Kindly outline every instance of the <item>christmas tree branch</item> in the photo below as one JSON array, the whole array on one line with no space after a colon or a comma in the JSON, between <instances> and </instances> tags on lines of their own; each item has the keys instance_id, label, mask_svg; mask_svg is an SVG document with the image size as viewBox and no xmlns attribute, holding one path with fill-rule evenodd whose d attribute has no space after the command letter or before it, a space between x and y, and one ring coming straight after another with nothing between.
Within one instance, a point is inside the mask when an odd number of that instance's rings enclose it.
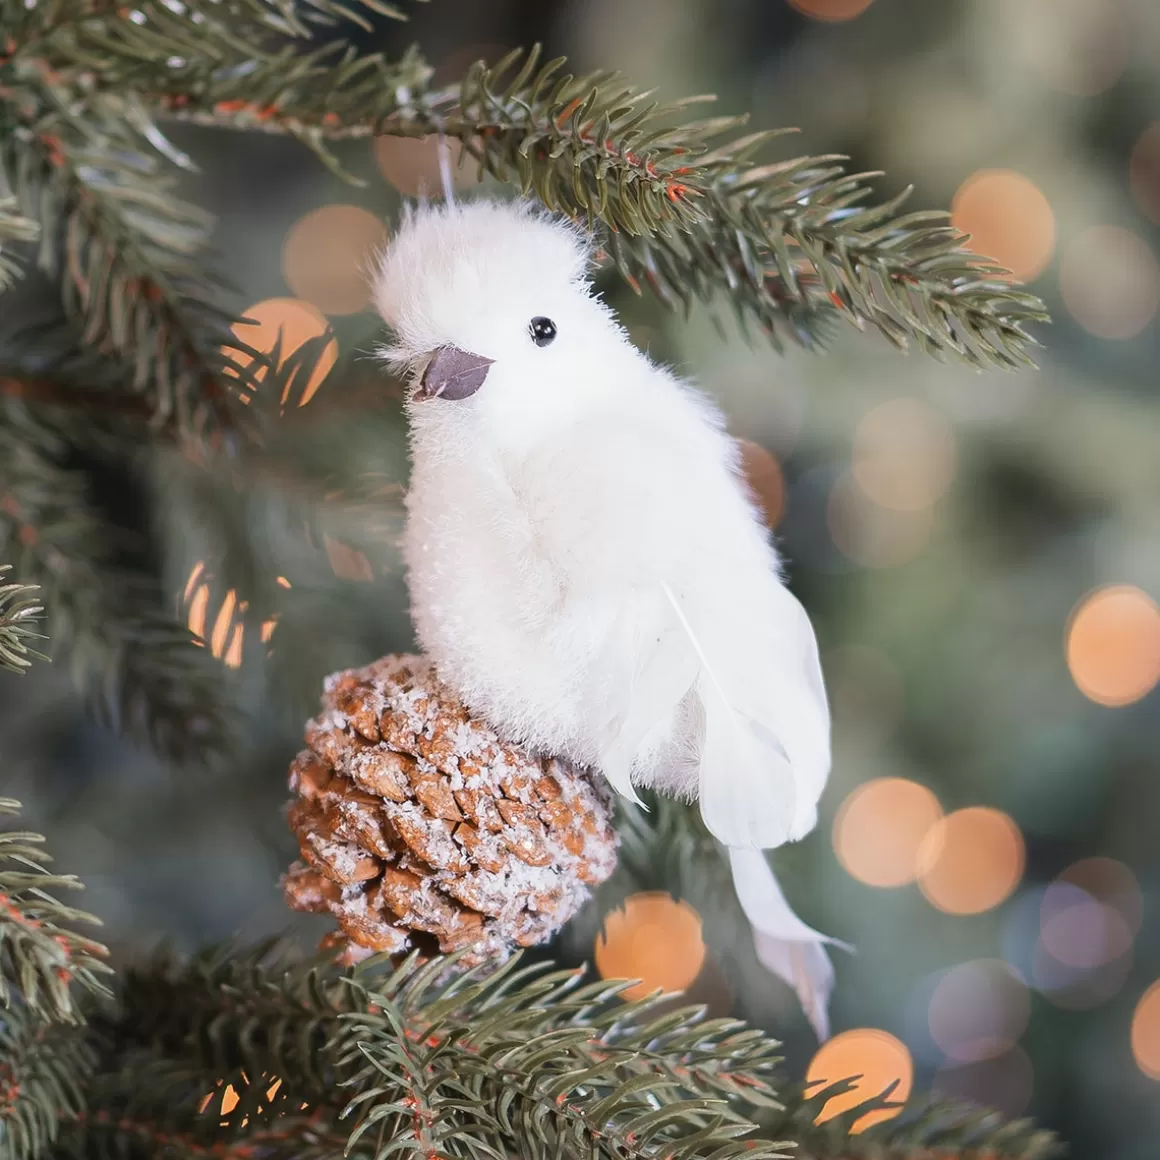
<instances>
[{"instance_id":1,"label":"christmas tree branch","mask_svg":"<svg viewBox=\"0 0 1160 1160\"><path fill-rule=\"evenodd\" d=\"M1051 1135L945 1102L919 1104L859 1135L850 1130L863 1115L890 1105L890 1092L874 1096L820 1125L816 1121L825 1102L851 1086L844 1081L808 1095L776 1085L776 1043L732 1020L705 1020L700 1008L618 1002L619 984L583 984L578 974L510 964L448 977L446 958L421 966L414 959L396 968L371 960L347 974L317 963L286 964L269 943L247 952L227 947L187 963L163 957L125 974L120 1015L105 1030L124 1052L148 1052L164 1074L210 1076L238 1091L238 1104L221 1116L219 1146L227 1156L248 1125L269 1147L271 1156L287 1155L274 1137L288 1115L319 1148L339 1131L355 1156L420 1155L500 1157L518 1152L534 1160L562 1154L607 1157L784 1156L793 1146L766 1142L791 1139L808 1160L905 1160L917 1154L1009 1160L1041 1160L1058 1150ZM192 1088L165 1105L189 1107L199 1089ZM192 1124L198 1132L220 1121L215 1112Z\"/></svg>"},{"instance_id":2,"label":"christmas tree branch","mask_svg":"<svg viewBox=\"0 0 1160 1160\"><path fill-rule=\"evenodd\" d=\"M565 213L599 223L606 248L632 286L648 285L671 306L726 294L741 317L754 321L777 340L781 331L809 347L826 338L828 320L839 317L859 326L872 325L900 348L912 339L926 354L954 356L974 365L1013 367L1030 362L1027 323L1047 320L1041 301L1012 285L1005 270L964 248L965 240L942 213L900 213L906 195L868 206L870 175L847 174L834 155L759 165L754 159L776 134L768 131L733 137L743 118L712 118L680 124L681 113L701 99L660 107L613 75L597 74L576 78L563 73L563 60L540 66L534 50L521 61L514 55L493 69L475 65L458 89L415 94L383 119L390 101L352 119L349 103L298 99L292 85L281 89L275 101L219 107L180 92L161 97L161 106L203 122L263 125L319 140L372 132L416 136L437 132L460 140L487 172Z\"/></svg>"},{"instance_id":3,"label":"christmas tree branch","mask_svg":"<svg viewBox=\"0 0 1160 1160\"><path fill-rule=\"evenodd\" d=\"M46 1023L18 999L0 1017L0 1155L7 1160L32 1160L45 1154L47 1148L56 1140L62 1127L83 1114L84 1103L83 1090L95 1065L95 1055L82 1026Z\"/></svg>"},{"instance_id":4,"label":"christmas tree branch","mask_svg":"<svg viewBox=\"0 0 1160 1160\"><path fill-rule=\"evenodd\" d=\"M315 48L307 46L315 26L347 20L371 29L367 14L405 19L404 11L378 0L319 0L307 6L256 0L231 0L225 4L192 0L180 5L145 0L130 11L114 5L86 6L66 25L57 24L18 45L12 59L18 69L26 60L89 94L100 93L119 106L125 118L149 143L178 165L192 169L194 164L149 121L144 106L155 104L170 110L196 109L223 118L250 108L259 124L281 108L294 106L297 116L283 119L279 131L292 133L313 148L329 166L341 171L320 130L357 117L374 124L396 110L412 91L425 85L432 71L413 46L394 62L380 53L362 54L339 40Z\"/></svg>"},{"instance_id":5,"label":"christmas tree branch","mask_svg":"<svg viewBox=\"0 0 1160 1160\"><path fill-rule=\"evenodd\" d=\"M26 214L39 218L38 265L60 284L64 313L82 321L82 343L120 361L130 370L129 391L146 397L158 425L173 419L186 431L232 425L231 400L224 384L230 374L241 388L255 384L254 374L266 361L231 336L232 317L217 305L225 286L200 269L210 218L175 197L157 159L142 154L116 111L94 101L81 116L70 102L70 92L53 83L31 87L40 100L17 115L14 128L0 144L0 165Z\"/></svg>"},{"instance_id":6,"label":"christmas tree branch","mask_svg":"<svg viewBox=\"0 0 1160 1160\"><path fill-rule=\"evenodd\" d=\"M0 399L0 551L19 544L23 576L41 586L49 613L49 633L58 649L66 652L72 677L100 720L131 735L149 739L159 752L176 760L204 760L229 748L234 733L232 713L226 708L222 685L227 675L204 651L194 647L190 633L164 612L160 594L149 577L123 565L117 557L127 540L92 508L86 473L61 466L70 445L16 404Z\"/></svg>"},{"instance_id":7,"label":"christmas tree branch","mask_svg":"<svg viewBox=\"0 0 1160 1160\"><path fill-rule=\"evenodd\" d=\"M820 1123L818 1118L826 1101L847 1091L851 1083L843 1081L804 1092L800 1089L787 1094L784 1107L761 1116L761 1130L786 1135L798 1144L794 1155L802 1160L911 1160L915 1157L958 1157L973 1160L1047 1160L1066 1154L1058 1138L1026 1121L1008 1122L998 1113L937 1098L917 1101L900 1112L888 1093L867 1099ZM869 1113L888 1107L896 1113L891 1118L865 1128L854 1126Z\"/></svg>"},{"instance_id":8,"label":"christmas tree branch","mask_svg":"<svg viewBox=\"0 0 1160 1160\"><path fill-rule=\"evenodd\" d=\"M17 280L21 270L21 265L4 251L5 244L13 242L29 242L36 239L38 232L38 224L16 212L16 202L13 197L0 198L0 294Z\"/></svg>"},{"instance_id":9,"label":"christmas tree branch","mask_svg":"<svg viewBox=\"0 0 1160 1160\"><path fill-rule=\"evenodd\" d=\"M91 994L109 994L98 976L110 970L103 961L107 954L105 946L70 929L77 924L99 925L98 918L59 902L51 892L62 889L74 890L83 888L75 876L51 874L44 866L50 859L42 849L44 838L31 832L0 832L0 1003L11 1009L15 998L40 1019L69 1023L82 1021L71 987L74 982ZM0 816L12 817L19 814L19 802L0 797Z\"/></svg>"},{"instance_id":10,"label":"christmas tree branch","mask_svg":"<svg viewBox=\"0 0 1160 1160\"><path fill-rule=\"evenodd\" d=\"M41 618L43 608L34 594L37 590L37 586L16 583L0 584L0 668L11 672L22 673L31 663L33 659L47 659L41 654L29 648L26 642L32 639L43 639L43 635L34 630L33 623ZM0 565L0 581L5 573L11 569L11 565Z\"/></svg>"}]
</instances>

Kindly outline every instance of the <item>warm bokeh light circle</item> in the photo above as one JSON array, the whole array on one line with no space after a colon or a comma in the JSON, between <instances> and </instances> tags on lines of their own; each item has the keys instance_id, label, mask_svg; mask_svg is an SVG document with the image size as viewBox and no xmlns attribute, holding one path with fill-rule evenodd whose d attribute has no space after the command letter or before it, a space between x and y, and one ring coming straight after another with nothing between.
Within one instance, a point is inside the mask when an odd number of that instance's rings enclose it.
<instances>
[{"instance_id":1,"label":"warm bokeh light circle","mask_svg":"<svg viewBox=\"0 0 1160 1160\"><path fill-rule=\"evenodd\" d=\"M280 344L280 364L284 362L305 343L326 333L328 326L325 316L313 304L294 298L269 298L253 304L243 311L246 320L235 323L232 329L239 340L265 353L270 353ZM332 339L327 345L299 400L299 405L306 405L337 361L337 342ZM237 352L233 356L244 366L248 360L243 353ZM254 377L260 382L266 373L264 367L259 367Z\"/></svg>"},{"instance_id":2,"label":"warm bokeh light circle","mask_svg":"<svg viewBox=\"0 0 1160 1160\"><path fill-rule=\"evenodd\" d=\"M1110 707L1119 707L1141 700L1160 680L1160 607L1139 588L1127 585L1114 585L1098 589L1086 596L1072 612L1067 629L1065 649L1068 669L1079 690L1092 701Z\"/></svg>"},{"instance_id":3,"label":"warm bokeh light circle","mask_svg":"<svg viewBox=\"0 0 1160 1160\"><path fill-rule=\"evenodd\" d=\"M788 0L789 5L807 16L819 21L828 22L840 22L850 20L862 14L870 5L873 0Z\"/></svg>"},{"instance_id":4,"label":"warm bokeh light circle","mask_svg":"<svg viewBox=\"0 0 1160 1160\"><path fill-rule=\"evenodd\" d=\"M902 1042L888 1032L874 1028L860 1028L843 1032L824 1043L815 1054L808 1067L806 1081L808 1087L855 1079L852 1090L828 1099L817 1116L817 1122L821 1123L883 1092L892 1084L897 1083L890 1097L893 1102L902 1103L909 1097L913 1083L913 1066L909 1051ZM858 1132L899 1114L901 1108L888 1108L866 1113L854 1122L850 1131Z\"/></svg>"},{"instance_id":5,"label":"warm bokeh light circle","mask_svg":"<svg viewBox=\"0 0 1160 1160\"><path fill-rule=\"evenodd\" d=\"M981 256L991 258L1007 268L1020 280L1031 281L1047 267L1054 249L1056 234L1055 217L1048 199L1032 181L1020 173L1009 170L981 170L969 177L958 190L952 202L952 224L970 237L968 248Z\"/></svg>"},{"instance_id":6,"label":"warm bokeh light circle","mask_svg":"<svg viewBox=\"0 0 1160 1160\"><path fill-rule=\"evenodd\" d=\"M783 474L777 460L770 452L753 441L741 438L738 442L741 455L741 468L752 496L766 526L772 530L776 526L784 510L785 496L785 486Z\"/></svg>"},{"instance_id":7,"label":"warm bokeh light circle","mask_svg":"<svg viewBox=\"0 0 1160 1160\"><path fill-rule=\"evenodd\" d=\"M1122 227L1101 225L1088 228L1073 239L1064 252L1059 273L1061 295L1068 310L1080 325L1095 336L1110 340L1125 340L1137 335L1152 321L1160 307L1160 265L1147 242L1138 234Z\"/></svg>"},{"instance_id":8,"label":"warm bokeh light circle","mask_svg":"<svg viewBox=\"0 0 1160 1160\"><path fill-rule=\"evenodd\" d=\"M609 979L639 979L639 983L623 992L625 998L640 998L659 990L676 993L689 987L701 970L706 954L700 917L692 906L663 892L643 892L629 896L622 906L606 916L603 930L596 940L594 956L597 969L602 977Z\"/></svg>"},{"instance_id":9,"label":"warm bokeh light circle","mask_svg":"<svg viewBox=\"0 0 1160 1160\"><path fill-rule=\"evenodd\" d=\"M1145 1075L1154 1080L1160 1080L1160 981L1156 981L1143 995L1136 1006L1131 1023L1131 1048L1136 1064Z\"/></svg>"},{"instance_id":10,"label":"warm bokeh light circle","mask_svg":"<svg viewBox=\"0 0 1160 1160\"><path fill-rule=\"evenodd\" d=\"M953 477L956 459L954 434L949 422L931 406L915 398L897 398L876 406L861 418L854 433L851 470L854 480L870 499L884 507L899 511L916 511L930 506L945 493Z\"/></svg>"},{"instance_id":11,"label":"warm bokeh light circle","mask_svg":"<svg viewBox=\"0 0 1160 1160\"><path fill-rule=\"evenodd\" d=\"M196 643L209 648L212 655L230 668L238 668L242 664L247 603L239 601L235 589L227 590L219 603L212 603L213 593L211 588L214 578L207 570L203 561L198 561L191 570L182 594L186 624Z\"/></svg>"},{"instance_id":12,"label":"warm bokeh light circle","mask_svg":"<svg viewBox=\"0 0 1160 1160\"><path fill-rule=\"evenodd\" d=\"M1133 196L1141 212L1153 222L1160 224L1160 120L1150 125L1141 135L1134 146L1130 163L1130 180Z\"/></svg>"},{"instance_id":13,"label":"warm bokeh light circle","mask_svg":"<svg viewBox=\"0 0 1160 1160\"><path fill-rule=\"evenodd\" d=\"M924 786L904 778L890 777L872 780L856 788L843 802L835 819L832 835L836 857L851 876L868 885L884 888L901 886L915 880L919 849L926 835L943 814L934 794Z\"/></svg>"},{"instance_id":14,"label":"warm bokeh light circle","mask_svg":"<svg viewBox=\"0 0 1160 1160\"><path fill-rule=\"evenodd\" d=\"M356 206L335 204L319 207L299 219L288 233L283 246L282 267L286 282L296 296L308 301L326 314L343 315L355 313L363 309L370 300L369 266L375 254L382 249L386 236L385 224L371 212Z\"/></svg>"},{"instance_id":15,"label":"warm bokeh light circle","mask_svg":"<svg viewBox=\"0 0 1160 1160\"><path fill-rule=\"evenodd\" d=\"M374 139L373 146L374 158L383 177L402 194L411 197L422 197L433 200L443 198L443 184L439 153L439 140L437 135L414 138L385 135ZM448 138L446 142L448 161L453 188L457 190L474 184L479 178L479 165L472 156L461 157L463 151L459 140Z\"/></svg>"},{"instance_id":16,"label":"warm bokeh light circle","mask_svg":"<svg viewBox=\"0 0 1160 1160\"><path fill-rule=\"evenodd\" d=\"M987 807L971 807L948 814L931 827L921 844L918 854L918 884L931 905L949 914L964 915L981 913L1002 903L1016 888L1022 876L1025 860L1024 842L1020 830L1011 818L1001 811Z\"/></svg>"}]
</instances>

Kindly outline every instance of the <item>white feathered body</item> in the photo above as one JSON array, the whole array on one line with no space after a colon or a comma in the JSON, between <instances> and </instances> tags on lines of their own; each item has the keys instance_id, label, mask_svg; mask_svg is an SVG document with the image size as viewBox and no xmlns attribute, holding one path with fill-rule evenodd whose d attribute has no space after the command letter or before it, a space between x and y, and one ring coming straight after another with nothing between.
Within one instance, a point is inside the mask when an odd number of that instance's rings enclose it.
<instances>
[{"instance_id":1,"label":"white feathered body","mask_svg":"<svg viewBox=\"0 0 1160 1160\"><path fill-rule=\"evenodd\" d=\"M379 307L399 337L390 357L419 371L432 349L447 344L494 359L482 387L469 399L416 401L409 404L413 463L404 546L419 642L469 707L530 746L600 768L621 793L644 784L699 799L709 828L728 845L770 847L812 829L829 764L829 720L814 636L803 611L781 582L777 557L740 476L737 450L716 407L636 349L583 279L586 251L574 231L521 210L479 202L460 209L427 211L405 226L386 256L376 289ZM535 315L554 319L559 337L542 350L528 338L527 320Z\"/></svg>"}]
</instances>

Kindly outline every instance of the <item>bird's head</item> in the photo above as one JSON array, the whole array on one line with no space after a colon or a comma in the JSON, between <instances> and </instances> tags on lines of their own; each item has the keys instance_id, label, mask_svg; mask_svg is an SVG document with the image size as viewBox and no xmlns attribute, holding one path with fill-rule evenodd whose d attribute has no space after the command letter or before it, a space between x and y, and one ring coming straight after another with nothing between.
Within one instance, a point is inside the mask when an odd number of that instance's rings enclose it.
<instances>
[{"instance_id":1,"label":"bird's head","mask_svg":"<svg viewBox=\"0 0 1160 1160\"><path fill-rule=\"evenodd\" d=\"M598 389L600 351L623 351L628 341L609 309L593 295L586 276L589 257L587 240L578 228L525 204L479 200L465 204L425 206L411 212L387 246L374 278L374 302L395 338L381 353L410 381L410 410L415 421L468 412L499 425L534 426L539 416L565 417Z\"/></svg>"}]
</instances>

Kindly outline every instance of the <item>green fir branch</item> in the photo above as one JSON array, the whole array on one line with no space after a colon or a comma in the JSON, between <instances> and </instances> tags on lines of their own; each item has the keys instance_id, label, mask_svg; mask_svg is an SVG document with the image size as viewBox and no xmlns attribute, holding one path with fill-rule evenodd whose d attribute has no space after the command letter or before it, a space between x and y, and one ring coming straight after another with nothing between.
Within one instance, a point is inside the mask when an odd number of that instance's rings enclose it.
<instances>
[{"instance_id":1,"label":"green fir branch","mask_svg":"<svg viewBox=\"0 0 1160 1160\"><path fill-rule=\"evenodd\" d=\"M0 294L9 288L19 278L23 265L4 251L5 244L13 242L21 243L34 241L38 235L38 224L16 211L16 199L10 197L0 197Z\"/></svg>"},{"instance_id":2,"label":"green fir branch","mask_svg":"<svg viewBox=\"0 0 1160 1160\"><path fill-rule=\"evenodd\" d=\"M185 762L203 762L230 749L236 735L235 713L227 706L227 673L164 608L166 604L151 577L124 566L118 558L126 536L108 524L92 505L86 472L62 466L70 445L18 403L0 399L0 512L0 552L20 545L19 565L25 578L40 584L49 613L49 637L96 718L113 729L151 743L164 757ZM91 423L90 441L99 445L99 430Z\"/></svg>"},{"instance_id":3,"label":"green fir branch","mask_svg":"<svg viewBox=\"0 0 1160 1160\"><path fill-rule=\"evenodd\" d=\"M1055 1134L1035 1127L1029 1120L1007 1121L997 1112L936 1097L917 1099L900 1111L889 1091L866 1099L819 1123L818 1118L826 1101L850 1090L851 1081L841 1081L821 1087L798 1088L786 1095L784 1107L761 1116L762 1130L783 1133L797 1141L795 1156L805 1160L911 1160L915 1157L956 1157L973 1160L1053 1160L1067 1153ZM888 1109L895 1114L865 1128L858 1122L870 1113Z\"/></svg>"},{"instance_id":4,"label":"green fir branch","mask_svg":"<svg viewBox=\"0 0 1160 1160\"><path fill-rule=\"evenodd\" d=\"M0 584L0 668L19 674L24 672L34 659L47 660L46 656L28 647L27 641L45 638L33 628L33 624L42 618L43 608L36 596L37 586L17 583ZM0 579L11 569L11 565L0 565Z\"/></svg>"},{"instance_id":5,"label":"green fir branch","mask_svg":"<svg viewBox=\"0 0 1160 1160\"><path fill-rule=\"evenodd\" d=\"M411 136L440 133L459 140L486 172L565 214L597 225L606 250L632 287L648 286L668 305L688 308L694 300L727 297L740 318L754 322L778 344L783 334L808 347L823 343L835 318L873 327L900 348L912 341L926 354L1009 368L1030 363L1029 350L1037 344L1025 326L1048 318L1040 299L1014 286L1003 268L965 248L966 241L941 212L902 212L906 194L877 205L870 201L872 174L848 174L837 156L806 156L783 162L763 162L759 155L779 132L739 133L745 118L713 117L682 123L682 116L706 97L660 106L613 74L572 77L560 59L540 65L536 50L510 56L493 68L474 65L459 87L428 93L418 90L383 119L392 99L374 106L370 115L336 98L331 106L297 98L293 86L279 89L277 102L222 108L181 90L159 95L161 107L202 123L274 129L319 141L375 132Z\"/></svg>"},{"instance_id":6,"label":"green fir branch","mask_svg":"<svg viewBox=\"0 0 1160 1160\"><path fill-rule=\"evenodd\" d=\"M300 4L262 0L187 0L179 6L159 0L144 0L130 11L112 4L76 3L72 20L52 22L41 35L18 44L12 67L36 70L90 96L99 92L150 145L180 167L194 169L193 162L167 139L145 111L153 103L170 110L199 109L262 123L284 107L294 107L298 115L280 126L312 147L330 168L343 172L326 143L322 128L356 117L374 122L384 119L427 83L432 71L416 48L408 49L396 62L379 53L361 53L340 39L312 48L308 43L318 27L350 22L370 32L374 16L404 20L407 14L398 6L378 0L313 0Z\"/></svg>"},{"instance_id":7,"label":"green fir branch","mask_svg":"<svg viewBox=\"0 0 1160 1160\"><path fill-rule=\"evenodd\" d=\"M0 1159L5 1160L35 1160L46 1155L59 1133L84 1114L84 1088L94 1069L96 1055L82 1026L47 1023L19 999L0 1013Z\"/></svg>"},{"instance_id":8,"label":"green fir branch","mask_svg":"<svg viewBox=\"0 0 1160 1160\"><path fill-rule=\"evenodd\" d=\"M109 994L99 976L110 971L104 961L108 950L100 943L73 931L74 924L100 925L99 920L84 911L63 904L54 897L53 891L83 889L82 885L74 876L53 874L45 868L50 858L43 850L44 837L32 832L0 832L0 1003L9 1009L22 1004L39 1019L64 1023L82 1022L72 987L74 983L86 993L101 995ZM0 798L0 816L18 816L21 805L12 799Z\"/></svg>"},{"instance_id":9,"label":"green fir branch","mask_svg":"<svg viewBox=\"0 0 1160 1160\"><path fill-rule=\"evenodd\" d=\"M268 1136L290 1116L303 1126L304 1156L321 1156L347 1142L353 1156L529 1157L720 1157L801 1155L809 1160L908 1160L915 1155L988 1156L993 1160L1041 1160L1056 1153L1050 1134L944 1101L918 1102L860 1135L850 1131L861 1116L891 1104L889 1091L817 1125L823 1103L850 1088L848 1080L805 1094L778 1084L776 1043L730 1019L707 1020L701 1008L618 1000L621 984L583 983L578 973L519 963L455 973L453 958L391 965L373 959L346 973L316 962L288 963L273 943L249 950L228 946L187 961L165 955L125 973L119 1014L106 1032L124 1053L145 1052L162 1071L235 1086L240 1102L220 1121L219 1149L226 1154L251 1131L273 1157L296 1155ZM169 1104L188 1106L195 1087ZM282 1081L271 1099L266 1090L273 1076Z\"/></svg>"},{"instance_id":10,"label":"green fir branch","mask_svg":"<svg viewBox=\"0 0 1160 1160\"><path fill-rule=\"evenodd\" d=\"M37 263L59 286L65 315L80 322L82 344L126 366L128 392L146 398L155 424L174 423L184 432L195 432L233 426L237 403L225 384L236 383L239 390L254 387L267 359L238 340L229 328L234 318L219 305L227 286L202 269L211 217L173 196L173 179L163 174L161 160L140 152L134 134L116 108L96 100L81 110L67 88L28 82L36 99L16 117L12 131L0 137L0 166L24 213L40 223Z\"/></svg>"}]
</instances>

